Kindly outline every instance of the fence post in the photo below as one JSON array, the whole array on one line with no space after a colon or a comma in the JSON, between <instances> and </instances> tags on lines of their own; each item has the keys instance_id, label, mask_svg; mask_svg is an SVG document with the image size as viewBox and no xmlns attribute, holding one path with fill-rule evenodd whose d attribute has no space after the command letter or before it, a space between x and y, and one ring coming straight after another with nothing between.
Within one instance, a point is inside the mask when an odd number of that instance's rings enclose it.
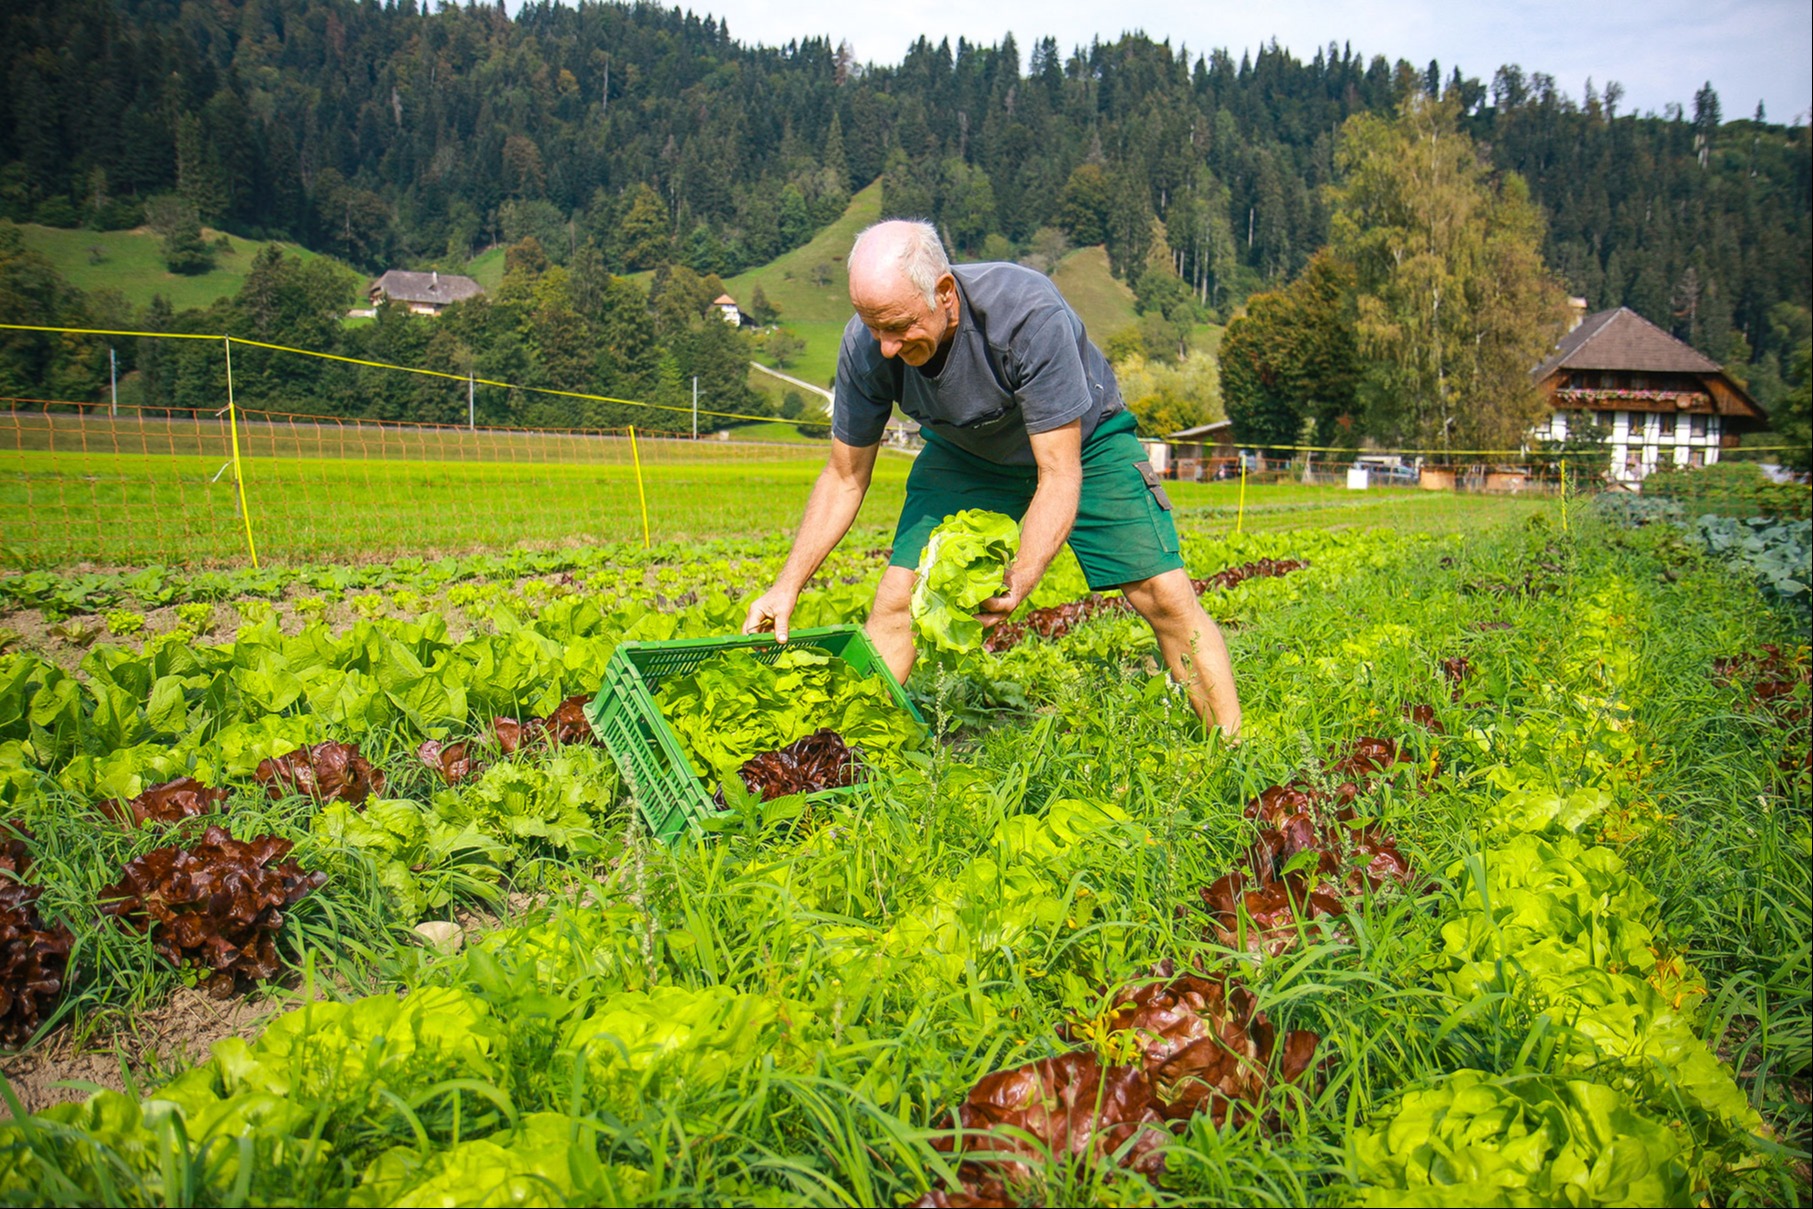
<instances>
[{"instance_id":1,"label":"fence post","mask_svg":"<svg viewBox=\"0 0 1813 1209\"><path fill-rule=\"evenodd\" d=\"M649 548L651 544L645 493L634 426L628 428L636 477L644 538L645 549Z\"/></svg>"},{"instance_id":2,"label":"fence post","mask_svg":"<svg viewBox=\"0 0 1813 1209\"><path fill-rule=\"evenodd\" d=\"M1569 528L1567 466L1565 452L1559 459L1560 466L1561 523L1564 534L1568 533Z\"/></svg>"},{"instance_id":3,"label":"fence post","mask_svg":"<svg viewBox=\"0 0 1813 1209\"><path fill-rule=\"evenodd\" d=\"M237 429L236 407L234 395L231 360L231 336L224 336L227 385L229 398L228 405L232 460L238 501L253 569L257 569L259 564L247 506Z\"/></svg>"}]
</instances>

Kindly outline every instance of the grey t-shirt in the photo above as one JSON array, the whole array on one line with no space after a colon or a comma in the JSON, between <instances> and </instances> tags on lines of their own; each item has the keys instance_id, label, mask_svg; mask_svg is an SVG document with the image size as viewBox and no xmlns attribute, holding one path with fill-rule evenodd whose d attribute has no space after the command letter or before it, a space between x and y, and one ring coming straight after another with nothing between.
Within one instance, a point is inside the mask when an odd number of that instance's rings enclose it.
<instances>
[{"instance_id":1,"label":"grey t-shirt","mask_svg":"<svg viewBox=\"0 0 1813 1209\"><path fill-rule=\"evenodd\" d=\"M832 430L837 439L858 447L879 443L895 402L930 434L978 457L1001 464L1033 465L1030 437L1081 419L1085 441L1103 418L1125 408L1107 359L1087 337L1083 323L1049 279L1037 271L1009 263L980 263L953 267L961 301L958 330L936 377L883 354L857 316L846 325L837 368Z\"/></svg>"}]
</instances>

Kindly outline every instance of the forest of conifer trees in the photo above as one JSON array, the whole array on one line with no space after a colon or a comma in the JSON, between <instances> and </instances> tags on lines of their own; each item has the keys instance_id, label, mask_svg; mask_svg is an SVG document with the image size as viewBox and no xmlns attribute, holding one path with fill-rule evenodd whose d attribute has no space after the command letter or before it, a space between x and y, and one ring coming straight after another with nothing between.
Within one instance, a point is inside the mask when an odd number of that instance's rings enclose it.
<instances>
[{"instance_id":1,"label":"forest of conifer trees","mask_svg":"<svg viewBox=\"0 0 1813 1209\"><path fill-rule=\"evenodd\" d=\"M1463 126L1497 168L1520 172L1546 220L1546 260L1593 309L1626 304L1747 374L1765 402L1808 331L1807 286L1813 267L1808 129L1755 118L1727 121L1709 85L1663 115L1626 113L1615 82L1573 93L1548 75L1507 64L1483 79L1330 45L1304 61L1274 46L1242 59L1137 35L1069 50L1043 38L1024 57L1011 38L994 47L920 39L898 64L861 64L849 46L811 39L776 48L740 44L722 21L648 4L446 5L318 0L241 0L205 5L166 0L21 0L0 15L9 61L0 104L0 217L58 226L133 227L173 195L203 223L243 235L288 238L372 272L394 266L460 268L476 249L534 237L551 262L587 276L679 265L698 275L730 275L799 245L844 209L852 191L880 177L886 211L934 216L960 255L1023 256L1039 246L1105 244L1115 271L1133 282L1151 265L1170 265L1204 309L1223 319L1253 291L1291 279L1327 240L1337 131L1353 113L1390 111L1415 91L1460 97Z\"/></svg>"}]
</instances>

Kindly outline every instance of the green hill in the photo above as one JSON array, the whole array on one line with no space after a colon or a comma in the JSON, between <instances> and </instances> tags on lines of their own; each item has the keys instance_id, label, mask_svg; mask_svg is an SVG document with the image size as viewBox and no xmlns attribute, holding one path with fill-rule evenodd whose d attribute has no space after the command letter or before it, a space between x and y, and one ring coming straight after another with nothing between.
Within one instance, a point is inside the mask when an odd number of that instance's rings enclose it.
<instances>
[{"instance_id":1,"label":"green hill","mask_svg":"<svg viewBox=\"0 0 1813 1209\"><path fill-rule=\"evenodd\" d=\"M780 313L781 321L791 327L800 322L834 322L841 328L850 315L847 293L847 275L844 264L857 233L881 217L881 185L879 179L854 195L842 216L817 233L810 241L762 266L726 280L729 294L746 303L757 284Z\"/></svg>"},{"instance_id":2,"label":"green hill","mask_svg":"<svg viewBox=\"0 0 1813 1209\"><path fill-rule=\"evenodd\" d=\"M1101 348L1113 334L1137 322L1132 289L1111 274L1106 249L1099 245L1076 249L1065 256L1054 269L1050 277L1082 319L1092 341Z\"/></svg>"},{"instance_id":3,"label":"green hill","mask_svg":"<svg viewBox=\"0 0 1813 1209\"><path fill-rule=\"evenodd\" d=\"M495 245L478 254L467 263L466 272L487 291L494 291L501 283L504 271L505 251L503 245Z\"/></svg>"},{"instance_id":4,"label":"green hill","mask_svg":"<svg viewBox=\"0 0 1813 1209\"><path fill-rule=\"evenodd\" d=\"M109 288L120 291L134 308L145 308L156 294L164 296L177 311L203 307L238 292L252 263L266 242L226 236L230 250L217 252L215 269L195 277L172 273L164 267L159 237L147 228L102 232L80 229L63 229L27 223L18 225L27 247L46 256L64 278L87 293ZM321 255L291 243L277 241L277 246L287 254L313 261ZM204 237L212 244L222 233L204 228ZM356 300L349 293L348 306Z\"/></svg>"},{"instance_id":5,"label":"green hill","mask_svg":"<svg viewBox=\"0 0 1813 1209\"><path fill-rule=\"evenodd\" d=\"M726 290L746 306L757 285L779 313L779 323L806 343L804 352L787 364L786 371L803 380L831 386L842 332L850 316L845 262L856 234L881 217L881 186L879 179L855 194L843 214L803 245L762 266L726 280Z\"/></svg>"},{"instance_id":6,"label":"green hill","mask_svg":"<svg viewBox=\"0 0 1813 1209\"><path fill-rule=\"evenodd\" d=\"M879 180L854 195L844 214L805 244L760 267L726 280L727 291L746 306L757 285L780 313L779 323L805 342L805 351L785 367L797 378L830 386L841 334L851 314L844 263L857 232L881 218ZM1136 321L1133 292L1111 274L1105 249L1099 246L1076 249L1062 260L1051 277L1082 318L1092 338L1099 344Z\"/></svg>"}]
</instances>

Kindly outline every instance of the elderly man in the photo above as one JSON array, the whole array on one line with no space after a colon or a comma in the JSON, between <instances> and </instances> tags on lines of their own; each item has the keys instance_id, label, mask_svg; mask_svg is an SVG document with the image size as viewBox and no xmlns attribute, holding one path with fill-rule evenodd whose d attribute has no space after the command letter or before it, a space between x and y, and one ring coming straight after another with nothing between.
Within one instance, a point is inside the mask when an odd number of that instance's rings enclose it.
<instances>
[{"instance_id":1,"label":"elderly man","mask_svg":"<svg viewBox=\"0 0 1813 1209\"><path fill-rule=\"evenodd\" d=\"M845 329L836 375L831 455L810 497L792 552L774 585L751 605L743 632L773 631L784 642L799 593L851 525L868 487L892 405L919 422L926 443L908 477L906 502L867 626L869 636L898 679L906 680L915 658L909 608L918 563L932 529L964 507L1001 511L1022 520L1021 545L1000 595L984 602L979 618L985 627L1002 622L1027 598L1067 539L1093 590L1119 589L1153 629L1168 669L1202 719L1232 737L1239 731L1240 709L1224 639L1196 598L1181 559L1168 499L1152 471L1109 367L1079 318L1044 274L1008 263L950 266L934 227L922 222L888 221L860 234L847 261L854 316Z\"/></svg>"}]
</instances>

